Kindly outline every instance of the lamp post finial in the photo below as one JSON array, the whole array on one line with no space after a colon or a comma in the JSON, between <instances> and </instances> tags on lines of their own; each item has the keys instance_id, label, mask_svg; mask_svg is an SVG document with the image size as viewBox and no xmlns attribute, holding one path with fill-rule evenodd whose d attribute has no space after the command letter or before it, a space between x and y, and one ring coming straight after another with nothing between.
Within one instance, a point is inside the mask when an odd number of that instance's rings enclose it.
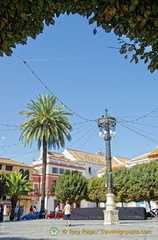
<instances>
[{"instance_id":1,"label":"lamp post finial","mask_svg":"<svg viewBox=\"0 0 158 240\"><path fill-rule=\"evenodd\" d=\"M106 118L108 115L108 109L106 107L105 112Z\"/></svg>"}]
</instances>

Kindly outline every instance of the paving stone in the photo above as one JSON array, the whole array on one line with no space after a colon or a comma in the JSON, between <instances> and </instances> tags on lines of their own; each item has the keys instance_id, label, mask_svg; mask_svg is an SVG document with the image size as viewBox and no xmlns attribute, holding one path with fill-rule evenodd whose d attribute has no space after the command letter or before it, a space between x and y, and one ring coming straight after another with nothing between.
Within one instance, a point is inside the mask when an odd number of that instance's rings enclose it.
<instances>
[{"instance_id":1,"label":"paving stone","mask_svg":"<svg viewBox=\"0 0 158 240\"><path fill-rule=\"evenodd\" d=\"M52 239L63 240L77 240L81 239L86 240L97 240L95 239L104 240L106 239L111 240L157 240L158 226L158 219L154 218L149 220L121 220L118 225L104 225L102 220L71 220L72 227L65 226L65 220L61 219L44 219L20 221L6 221L0 223L0 240L48 240Z\"/></svg>"}]
</instances>

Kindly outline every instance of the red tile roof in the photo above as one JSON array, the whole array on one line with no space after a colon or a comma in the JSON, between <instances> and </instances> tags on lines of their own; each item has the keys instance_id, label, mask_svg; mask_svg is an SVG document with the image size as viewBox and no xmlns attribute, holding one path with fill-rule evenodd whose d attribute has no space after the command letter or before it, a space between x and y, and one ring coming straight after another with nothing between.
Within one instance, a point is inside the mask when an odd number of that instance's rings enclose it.
<instances>
[{"instance_id":1,"label":"red tile roof","mask_svg":"<svg viewBox=\"0 0 158 240\"><path fill-rule=\"evenodd\" d=\"M149 158L158 156L158 147L152 151L148 156Z\"/></svg>"},{"instance_id":2,"label":"red tile roof","mask_svg":"<svg viewBox=\"0 0 158 240\"><path fill-rule=\"evenodd\" d=\"M23 167L34 168L32 166L22 163L9 159L5 158L0 158L0 164L9 165L14 166L18 166Z\"/></svg>"}]
</instances>

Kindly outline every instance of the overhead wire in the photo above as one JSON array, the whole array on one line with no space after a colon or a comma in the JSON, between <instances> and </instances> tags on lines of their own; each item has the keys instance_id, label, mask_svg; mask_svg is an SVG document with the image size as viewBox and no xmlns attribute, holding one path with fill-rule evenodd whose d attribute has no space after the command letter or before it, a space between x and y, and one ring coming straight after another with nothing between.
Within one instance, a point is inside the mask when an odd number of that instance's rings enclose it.
<instances>
[{"instance_id":1,"label":"overhead wire","mask_svg":"<svg viewBox=\"0 0 158 240\"><path fill-rule=\"evenodd\" d=\"M21 58L17 57L20 59L21 59L22 63L24 63L27 67L38 80L46 89L50 94L51 92L51 96L52 95L62 104L71 112L78 117L82 119L87 121L91 121L96 122L97 120L98 119L92 120L85 118L78 114L74 111L71 109L58 98L45 84L38 76L28 64L26 61L27 60L22 60ZM140 117L138 117L132 120L124 121L122 122L134 122L146 117L150 115L158 110L158 108L156 108L156 109Z\"/></svg>"},{"instance_id":2,"label":"overhead wire","mask_svg":"<svg viewBox=\"0 0 158 240\"><path fill-rule=\"evenodd\" d=\"M149 127L149 126L150 125L144 124L140 124L136 122L144 118L151 117L150 115L154 113L158 110L158 108L157 108L152 111L142 116L139 117L128 117L130 118L135 118L131 120L125 120L121 118L129 118L127 117L125 117L117 118L120 120L117 120L118 123L132 131L148 139L149 140L157 143L158 141L149 137L148 137L145 135L136 131L137 130L132 129L132 127L130 126L125 125L125 123L132 123L147 126ZM38 76L33 70L28 63L24 60L22 60L17 63L23 63L27 67L40 83L52 96L56 97L59 102L65 106L65 108L66 108L76 116L88 122L93 122L93 123L97 121L97 119L93 120L88 119L83 117L72 110L66 105L57 97L54 94L45 84ZM75 145L74 144L81 139L86 135L89 133L85 133L84 135L79 138L76 142L69 146ZM85 124L83 123L75 123L74 126L78 124ZM83 131L85 130L89 127L85 127L85 129L83 127ZM157 126L150 126L150 127L152 127L158 128ZM83 132L80 130L77 134L81 132ZM57 59L60 60L65 60L63 59ZM154 117L158 117L158 116L152 116ZM28 60L26 61L31 61L32 60ZM41 61L41 59L38 60ZM0 125L4 125L2 124L0 124ZM95 129L94 133L96 131ZM5 125L8 126L10 125ZM18 126L13 126L16 127ZM142 129L141 131L143 131ZM8 146L10 146L9 144ZM18 58L20 59L19 57Z\"/></svg>"},{"instance_id":3,"label":"overhead wire","mask_svg":"<svg viewBox=\"0 0 158 240\"><path fill-rule=\"evenodd\" d=\"M158 140L156 140L143 134L139 132L124 124L120 122L118 122L119 124L133 132L147 139L152 142L156 143L157 145L158 141Z\"/></svg>"},{"instance_id":4,"label":"overhead wire","mask_svg":"<svg viewBox=\"0 0 158 240\"><path fill-rule=\"evenodd\" d=\"M72 126L81 125L86 124L84 123L89 123L89 121L85 120L87 121L77 122L72 124ZM97 123L97 120L96 121ZM94 122L95 122L95 121L94 120Z\"/></svg>"},{"instance_id":5,"label":"overhead wire","mask_svg":"<svg viewBox=\"0 0 158 240\"><path fill-rule=\"evenodd\" d=\"M90 121L94 121L96 120L92 120L85 118L78 114L74 111L71 109L58 98L46 85L38 76L29 65L25 60L23 60L17 56L20 60L21 59L22 62L25 66L26 64L26 66L36 78L45 89L53 96L63 105L74 115L84 120Z\"/></svg>"},{"instance_id":6,"label":"overhead wire","mask_svg":"<svg viewBox=\"0 0 158 240\"><path fill-rule=\"evenodd\" d=\"M89 141L97 130L98 129L97 126L90 136L82 146L79 150L82 150L83 148Z\"/></svg>"},{"instance_id":7,"label":"overhead wire","mask_svg":"<svg viewBox=\"0 0 158 240\"><path fill-rule=\"evenodd\" d=\"M0 147L1 148L10 147L14 146L23 145L23 143L19 143L17 144L12 144L1 146Z\"/></svg>"},{"instance_id":8,"label":"overhead wire","mask_svg":"<svg viewBox=\"0 0 158 240\"><path fill-rule=\"evenodd\" d=\"M149 116L153 113L157 111L158 109L157 107L156 109L155 109L152 111L140 117L136 118L132 120L125 120L127 121L122 120L123 123L133 122L138 121ZM121 120L120 118L119 122Z\"/></svg>"},{"instance_id":9,"label":"overhead wire","mask_svg":"<svg viewBox=\"0 0 158 240\"><path fill-rule=\"evenodd\" d=\"M69 148L82 139L84 138L82 137L85 137L90 131L94 129L94 127L92 127L92 128L80 137L74 142L67 147Z\"/></svg>"},{"instance_id":10,"label":"overhead wire","mask_svg":"<svg viewBox=\"0 0 158 240\"><path fill-rule=\"evenodd\" d=\"M122 116L121 117L119 116L117 117L115 116L116 119L121 119L122 120L122 119L130 119L130 118L133 119L134 118L134 119L140 118L140 116ZM158 118L158 115L155 116L151 116L149 115L149 116L146 116L146 118ZM141 117L142 117L142 116Z\"/></svg>"},{"instance_id":11,"label":"overhead wire","mask_svg":"<svg viewBox=\"0 0 158 240\"><path fill-rule=\"evenodd\" d=\"M81 133L84 132L86 131L84 130L89 130L90 129L90 125L89 127L83 129L75 133L76 132L72 133L72 137L75 136L76 136Z\"/></svg>"},{"instance_id":12,"label":"overhead wire","mask_svg":"<svg viewBox=\"0 0 158 240\"><path fill-rule=\"evenodd\" d=\"M132 123L134 124L147 127L154 128L158 128L158 126L146 124L135 122Z\"/></svg>"},{"instance_id":13,"label":"overhead wire","mask_svg":"<svg viewBox=\"0 0 158 240\"><path fill-rule=\"evenodd\" d=\"M92 126L93 124L92 123L90 124L84 125L84 126L73 129L72 132L73 136L75 133L75 135L79 133L84 131ZM76 133L76 131L77 131L77 132Z\"/></svg>"},{"instance_id":14,"label":"overhead wire","mask_svg":"<svg viewBox=\"0 0 158 240\"><path fill-rule=\"evenodd\" d=\"M128 124L125 125L132 128L133 128L148 134L151 135L158 137L158 135L156 134L154 134L150 132L144 130L134 126L132 126Z\"/></svg>"},{"instance_id":15,"label":"overhead wire","mask_svg":"<svg viewBox=\"0 0 158 240\"><path fill-rule=\"evenodd\" d=\"M14 131L21 130L17 128L15 129L0 129L0 132L9 131Z\"/></svg>"},{"instance_id":16,"label":"overhead wire","mask_svg":"<svg viewBox=\"0 0 158 240\"><path fill-rule=\"evenodd\" d=\"M33 153L38 152L38 150L34 150L26 153L20 154L13 156L8 157L10 158L16 158L21 157L25 155L27 155Z\"/></svg>"},{"instance_id":17,"label":"overhead wire","mask_svg":"<svg viewBox=\"0 0 158 240\"><path fill-rule=\"evenodd\" d=\"M21 61L19 61L8 65L4 67L0 67L1 70L5 69L11 66L21 63Z\"/></svg>"},{"instance_id":18,"label":"overhead wire","mask_svg":"<svg viewBox=\"0 0 158 240\"><path fill-rule=\"evenodd\" d=\"M13 127L19 128L17 127L19 126L15 125L4 124L0 124L0 126Z\"/></svg>"}]
</instances>

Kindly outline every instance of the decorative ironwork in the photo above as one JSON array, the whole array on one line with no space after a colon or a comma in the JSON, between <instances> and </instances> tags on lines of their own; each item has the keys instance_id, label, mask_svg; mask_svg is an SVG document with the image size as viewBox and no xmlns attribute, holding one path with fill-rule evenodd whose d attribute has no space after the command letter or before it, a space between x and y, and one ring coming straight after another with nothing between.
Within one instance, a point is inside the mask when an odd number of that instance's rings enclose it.
<instances>
[{"instance_id":1,"label":"decorative ironwork","mask_svg":"<svg viewBox=\"0 0 158 240\"><path fill-rule=\"evenodd\" d=\"M113 193L112 188L112 174L111 157L111 147L110 140L111 142L111 137L114 137L116 135L115 130L116 124L116 120L115 118L108 115L108 111L106 108L105 112L106 112L105 116L102 116L102 118L98 119L98 126L100 130L99 136L104 138L106 147L106 167L107 185L107 193Z\"/></svg>"}]
</instances>

